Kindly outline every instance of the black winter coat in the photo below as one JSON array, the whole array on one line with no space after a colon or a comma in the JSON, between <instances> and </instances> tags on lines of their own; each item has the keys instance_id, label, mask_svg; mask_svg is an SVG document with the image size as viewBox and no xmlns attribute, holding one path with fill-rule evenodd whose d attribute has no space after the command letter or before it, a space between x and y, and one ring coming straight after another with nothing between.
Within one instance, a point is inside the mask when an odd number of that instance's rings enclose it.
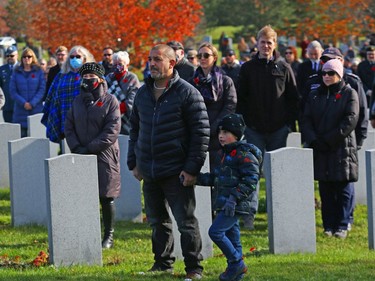
<instances>
[{"instance_id":1,"label":"black winter coat","mask_svg":"<svg viewBox=\"0 0 375 281\"><path fill-rule=\"evenodd\" d=\"M87 154L93 154L97 155L98 170L99 178L99 189L100 197L108 197L115 198L120 195L120 158L118 140L121 124L120 112L118 103L116 97L110 94L106 93L106 84L100 84L101 90L100 98L95 101L89 102L87 98L89 93L81 92L74 100L72 106L67 115L64 129L67 142L72 152L79 146L88 148Z\"/></svg>"},{"instance_id":2,"label":"black winter coat","mask_svg":"<svg viewBox=\"0 0 375 281\"><path fill-rule=\"evenodd\" d=\"M128 161L128 166L131 171L136 167L145 180L151 181L165 178L170 176L178 175L182 170L192 175L197 175L204 163L209 141L210 127L206 108L202 96L194 87L184 80L180 78L176 70L174 70L174 76L170 81L162 95L156 101L152 92L154 80L150 77L145 80L145 84L138 90L134 103L133 110L130 121L131 125L129 144Z\"/></svg>"},{"instance_id":3,"label":"black winter coat","mask_svg":"<svg viewBox=\"0 0 375 281\"><path fill-rule=\"evenodd\" d=\"M239 89L237 107L237 112L243 115L245 122L247 126L262 133L271 133L285 126L293 127L298 116L298 110L299 98L293 71L288 63L281 61L276 62L271 60L267 62L267 60L259 58L259 53L252 60L245 63L241 66L239 81Z\"/></svg>"},{"instance_id":4,"label":"black winter coat","mask_svg":"<svg viewBox=\"0 0 375 281\"><path fill-rule=\"evenodd\" d=\"M313 148L314 152L314 176L316 180L323 181L337 181L341 182L346 181L352 182L358 180L358 168L357 147L355 133L355 128L357 124L359 115L359 109L358 94L348 85L342 81L328 87L323 82L318 89L311 92L307 101L304 114L304 136L307 146Z\"/></svg>"}]
</instances>

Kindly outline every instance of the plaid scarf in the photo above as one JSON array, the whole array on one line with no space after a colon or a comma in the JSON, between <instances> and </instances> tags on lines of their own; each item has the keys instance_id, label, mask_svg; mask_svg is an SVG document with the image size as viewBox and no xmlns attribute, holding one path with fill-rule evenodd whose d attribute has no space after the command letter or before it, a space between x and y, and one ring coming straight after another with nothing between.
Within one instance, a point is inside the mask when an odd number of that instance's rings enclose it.
<instances>
[{"instance_id":1,"label":"plaid scarf","mask_svg":"<svg viewBox=\"0 0 375 281\"><path fill-rule=\"evenodd\" d=\"M204 98L205 102L214 102L221 98L223 91L223 74L220 68L216 66L213 66L210 72L206 78L201 67L197 68L194 74L193 81L194 86L197 88Z\"/></svg>"}]
</instances>

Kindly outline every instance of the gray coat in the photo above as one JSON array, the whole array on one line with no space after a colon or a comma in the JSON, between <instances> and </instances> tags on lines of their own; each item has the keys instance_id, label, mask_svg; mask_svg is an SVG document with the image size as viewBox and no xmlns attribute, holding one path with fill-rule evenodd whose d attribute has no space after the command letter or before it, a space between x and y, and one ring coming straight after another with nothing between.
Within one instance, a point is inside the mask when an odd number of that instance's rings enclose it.
<instances>
[{"instance_id":1,"label":"gray coat","mask_svg":"<svg viewBox=\"0 0 375 281\"><path fill-rule=\"evenodd\" d=\"M100 84L101 89L99 99L90 100L88 97L92 97L91 93L81 92L73 101L72 107L69 111L65 121L65 136L70 149L74 151L78 146L87 147L88 153L97 155L100 197L110 197L115 198L120 195L120 165L118 137L120 131L121 123L120 112L118 102L115 96L106 93L106 84Z\"/></svg>"}]
</instances>

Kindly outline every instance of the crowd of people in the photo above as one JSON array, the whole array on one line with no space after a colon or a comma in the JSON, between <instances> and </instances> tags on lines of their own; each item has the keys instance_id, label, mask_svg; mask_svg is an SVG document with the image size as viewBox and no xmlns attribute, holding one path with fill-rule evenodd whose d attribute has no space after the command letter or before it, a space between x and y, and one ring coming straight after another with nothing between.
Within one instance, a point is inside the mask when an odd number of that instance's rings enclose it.
<instances>
[{"instance_id":1,"label":"crowd of people","mask_svg":"<svg viewBox=\"0 0 375 281\"><path fill-rule=\"evenodd\" d=\"M59 46L50 60L38 59L31 48L22 49L19 63L17 47L11 46L5 52L7 63L0 67L0 107L5 121L20 124L22 137L27 136L27 116L43 112L42 122L46 128L46 136L53 142L59 143L62 154L65 139L72 153L97 155L100 200L104 230L101 248L106 249L114 247L114 225L115 209L114 200L121 194L118 134L129 135L128 168L138 180L143 181L143 192L147 219L152 229L152 249L155 261L150 271L172 272L174 263L173 248L172 221L167 210L169 206L177 222L187 278L196 280L202 278L203 271L201 250L202 244L198 221L194 214L195 206L194 184L211 186L211 211L213 222L208 234L227 259L227 268L218 278L223 281L241 280L248 269L242 258L239 218L243 218L245 229L253 230L258 207L259 181L262 171L262 162L265 152L285 147L288 135L292 130L301 132L304 147L312 149L314 154L314 179L318 180L324 235L345 239L354 224L354 183L358 178L358 162L357 153L366 138L368 119L375 128L374 87L375 83L375 42L368 44L359 57L350 45L343 49L323 45L317 36L310 42L306 36L301 43L301 57L295 45L279 47L277 32L267 24L248 43L243 36L238 40L238 52L230 47L229 39L222 33L218 50L212 43L204 42L195 49L185 49L181 42L173 41L151 47L142 83L130 69L130 57L126 51L115 51L110 47L103 48L103 60L97 63L90 51L81 45L71 47ZM199 173L209 151L210 172L203 174Z\"/></svg>"}]
</instances>

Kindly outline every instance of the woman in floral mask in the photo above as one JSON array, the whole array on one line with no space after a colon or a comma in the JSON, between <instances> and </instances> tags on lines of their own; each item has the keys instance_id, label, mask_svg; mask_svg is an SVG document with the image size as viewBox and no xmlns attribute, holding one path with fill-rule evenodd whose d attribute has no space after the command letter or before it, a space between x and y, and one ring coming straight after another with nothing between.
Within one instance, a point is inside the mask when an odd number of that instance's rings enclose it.
<instances>
[{"instance_id":1,"label":"woman in floral mask","mask_svg":"<svg viewBox=\"0 0 375 281\"><path fill-rule=\"evenodd\" d=\"M63 64L60 73L54 78L46 98L43 111L42 123L46 126L47 137L53 142L60 142L61 149L63 148L61 141L65 138L64 133L64 124L67 112L69 110L74 99L80 93L81 77L78 71L85 62L93 62L94 58L88 50L82 46L73 46L68 55L68 59Z\"/></svg>"},{"instance_id":2,"label":"woman in floral mask","mask_svg":"<svg viewBox=\"0 0 375 281\"><path fill-rule=\"evenodd\" d=\"M79 73L82 80L80 87L80 93L74 100L70 110L68 111L65 123L65 134L68 145L72 153L83 154L97 154L99 187L99 197L102 208L102 215L104 227L104 235L101 248L105 249L113 247L113 239L115 210L114 199L120 195L120 164L118 138L121 124L118 102L114 96L107 93L107 85L104 79L105 70L103 66L94 62L84 64L80 69Z\"/></svg>"},{"instance_id":3,"label":"woman in floral mask","mask_svg":"<svg viewBox=\"0 0 375 281\"><path fill-rule=\"evenodd\" d=\"M119 102L120 106L122 124L121 129L121 134L129 135L130 124L129 119L132 111L133 103L134 99L139 87L141 86L139 81L136 75L128 70L129 65L130 61L128 52L121 51L114 54L113 59L113 72L106 76L106 80L108 84L108 93L115 95Z\"/></svg>"},{"instance_id":4,"label":"woman in floral mask","mask_svg":"<svg viewBox=\"0 0 375 281\"><path fill-rule=\"evenodd\" d=\"M218 51L212 44L205 42L198 49L198 53L197 55L200 65L196 70L194 74L193 79L189 81L193 86L197 88L203 97L206 105L209 118L211 131L209 147L210 169L212 172L220 163L220 157L221 147L218 140L217 129L218 123L225 115L236 112L237 96L234 84L231 78L226 75L217 65L218 55ZM215 202L215 195L212 191L212 202Z\"/></svg>"}]
</instances>

